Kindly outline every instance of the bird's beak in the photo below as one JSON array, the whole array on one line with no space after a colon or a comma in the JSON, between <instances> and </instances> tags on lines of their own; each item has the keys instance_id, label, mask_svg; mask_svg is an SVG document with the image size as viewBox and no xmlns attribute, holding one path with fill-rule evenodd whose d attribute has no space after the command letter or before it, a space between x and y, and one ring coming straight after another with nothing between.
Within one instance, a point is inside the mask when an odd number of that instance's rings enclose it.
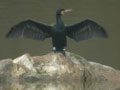
<instances>
[{"instance_id":1,"label":"bird's beak","mask_svg":"<svg viewBox=\"0 0 120 90\"><path fill-rule=\"evenodd\" d=\"M62 15L68 12L72 11L72 9L65 9L67 10L63 10L61 13Z\"/></svg>"},{"instance_id":2,"label":"bird's beak","mask_svg":"<svg viewBox=\"0 0 120 90\"><path fill-rule=\"evenodd\" d=\"M65 12L69 12L73 10L71 9L66 9Z\"/></svg>"}]
</instances>

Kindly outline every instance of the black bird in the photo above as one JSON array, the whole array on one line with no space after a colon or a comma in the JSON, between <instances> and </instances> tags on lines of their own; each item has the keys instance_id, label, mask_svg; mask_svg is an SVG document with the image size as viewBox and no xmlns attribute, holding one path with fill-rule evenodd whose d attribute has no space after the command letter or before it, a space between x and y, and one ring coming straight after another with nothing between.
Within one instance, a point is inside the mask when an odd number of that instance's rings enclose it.
<instances>
[{"instance_id":1,"label":"black bird","mask_svg":"<svg viewBox=\"0 0 120 90\"><path fill-rule=\"evenodd\" d=\"M78 42L83 40L87 40L93 38L107 38L107 34L103 27L98 24L95 22L91 20L87 19L83 21L72 25L66 26L65 27L63 20L62 22L61 16L67 12L71 11L71 9L58 9L56 15L56 24L54 25L49 25L41 23L36 22L32 20L29 20L23 21L12 27L11 29L6 36L8 38L18 38L16 37L27 38L37 40L43 40L50 37L52 38L53 47L53 51L56 52L64 52L65 48L67 45L67 41L66 36L67 36L72 39Z\"/></svg>"}]
</instances>

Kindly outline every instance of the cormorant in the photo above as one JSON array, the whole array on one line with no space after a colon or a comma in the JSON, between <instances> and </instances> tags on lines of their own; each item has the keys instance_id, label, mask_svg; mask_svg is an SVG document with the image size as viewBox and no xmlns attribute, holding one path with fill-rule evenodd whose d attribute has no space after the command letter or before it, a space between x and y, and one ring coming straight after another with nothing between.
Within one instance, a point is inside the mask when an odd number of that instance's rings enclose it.
<instances>
[{"instance_id":1,"label":"cormorant","mask_svg":"<svg viewBox=\"0 0 120 90\"><path fill-rule=\"evenodd\" d=\"M87 19L78 23L71 25L65 26L63 20L62 22L61 16L67 12L71 11L71 9L58 9L56 15L56 24L54 25L49 25L38 22L36 22L32 20L26 20L19 23L12 27L11 29L6 36L8 38L18 38L16 37L27 38L37 40L43 40L50 37L52 38L53 47L53 51L56 52L64 52L65 48L67 45L67 41L66 36L67 36L72 39L78 42L83 40L87 40L93 38L107 38L107 34L103 27L98 24L95 22L89 19Z\"/></svg>"}]
</instances>

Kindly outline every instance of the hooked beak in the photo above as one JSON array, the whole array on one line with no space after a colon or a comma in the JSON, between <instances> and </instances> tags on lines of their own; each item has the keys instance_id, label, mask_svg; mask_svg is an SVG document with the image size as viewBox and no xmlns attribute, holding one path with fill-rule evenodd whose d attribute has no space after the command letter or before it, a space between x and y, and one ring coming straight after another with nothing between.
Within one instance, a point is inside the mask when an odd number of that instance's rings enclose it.
<instances>
[{"instance_id":1,"label":"hooked beak","mask_svg":"<svg viewBox=\"0 0 120 90\"><path fill-rule=\"evenodd\" d=\"M61 13L62 15L68 12L72 11L72 9L65 9L67 10L63 10Z\"/></svg>"},{"instance_id":2,"label":"hooked beak","mask_svg":"<svg viewBox=\"0 0 120 90\"><path fill-rule=\"evenodd\" d=\"M73 10L71 9L66 9L65 12L69 12Z\"/></svg>"}]
</instances>

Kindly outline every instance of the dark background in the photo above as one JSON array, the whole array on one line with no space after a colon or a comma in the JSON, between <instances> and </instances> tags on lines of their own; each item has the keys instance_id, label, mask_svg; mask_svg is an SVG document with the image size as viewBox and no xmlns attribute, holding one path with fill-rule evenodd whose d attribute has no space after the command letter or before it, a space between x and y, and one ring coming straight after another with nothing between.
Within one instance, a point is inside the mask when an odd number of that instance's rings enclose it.
<instances>
[{"instance_id":1,"label":"dark background","mask_svg":"<svg viewBox=\"0 0 120 90\"><path fill-rule=\"evenodd\" d=\"M17 23L26 19L30 19L38 21L49 24L55 24L56 20L56 11L58 8L62 8L73 9L73 11L63 16L63 21L64 19L65 24L72 24L83 20L87 18L89 18L95 21L104 27L108 33L109 37L107 40L99 39L94 39L77 43L75 41L68 39L68 44L67 51L69 51L77 54L80 55L90 61L93 61L101 63L107 65L111 66L117 69L120 69L120 29L119 31L120 23L120 0L0 0L0 59L11 58L15 58L25 53L29 53L34 56L39 55L43 55L48 53L52 50L52 46L51 37L50 39L46 39L44 42L36 40L22 39L6 39L5 37L6 33L10 30L11 27Z\"/></svg>"}]
</instances>

